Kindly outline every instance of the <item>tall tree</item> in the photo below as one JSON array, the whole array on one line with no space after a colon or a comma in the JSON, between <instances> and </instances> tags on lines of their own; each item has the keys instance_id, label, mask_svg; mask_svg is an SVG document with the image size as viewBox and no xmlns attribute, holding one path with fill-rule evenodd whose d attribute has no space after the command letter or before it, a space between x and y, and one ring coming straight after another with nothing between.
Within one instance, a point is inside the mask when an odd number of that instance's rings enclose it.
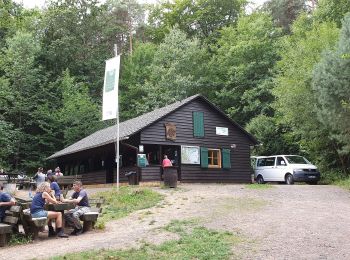
<instances>
[{"instance_id":1,"label":"tall tree","mask_svg":"<svg viewBox=\"0 0 350 260\"><path fill-rule=\"evenodd\" d=\"M319 0L318 8L317 9L315 14L315 18L320 22L326 21L329 22L336 22L336 23L339 29L342 25L342 21L344 17L344 15L350 12L350 1L346 0Z\"/></svg>"},{"instance_id":2,"label":"tall tree","mask_svg":"<svg viewBox=\"0 0 350 260\"><path fill-rule=\"evenodd\" d=\"M254 118L247 124L246 129L252 134L261 142L259 146L255 148L253 152L258 155L284 154L294 154L300 152L299 148L297 144L294 139L293 135L290 135L290 130L286 129L285 125L279 123L276 117L271 117L261 114Z\"/></svg>"},{"instance_id":3,"label":"tall tree","mask_svg":"<svg viewBox=\"0 0 350 260\"><path fill-rule=\"evenodd\" d=\"M100 116L100 107L94 103L89 95L87 86L83 83L77 83L73 77L71 77L67 69L57 81L56 84L60 89L62 94L62 106L57 111L57 121L59 122L56 131L63 134L63 144L66 146L78 141L83 136L87 136L102 127L102 123L99 122Z\"/></svg>"},{"instance_id":4,"label":"tall tree","mask_svg":"<svg viewBox=\"0 0 350 260\"><path fill-rule=\"evenodd\" d=\"M271 14L276 25L283 28L286 32L290 32L290 27L300 14L304 12L308 11L308 2L310 1L304 0L270 0L264 4L263 9L268 11Z\"/></svg>"},{"instance_id":5,"label":"tall tree","mask_svg":"<svg viewBox=\"0 0 350 260\"><path fill-rule=\"evenodd\" d=\"M122 57L122 63L121 68L119 90L120 88L120 116L122 120L129 119L134 117L138 114L138 110L137 105L139 101L142 97L147 95L146 89L142 87L150 80L151 70L151 65L153 62L155 53L157 49L157 45L150 43L142 43L138 42L135 46L133 53Z\"/></svg>"},{"instance_id":6,"label":"tall tree","mask_svg":"<svg viewBox=\"0 0 350 260\"><path fill-rule=\"evenodd\" d=\"M292 28L293 33L282 40L280 54L282 58L278 63L278 74L276 78L276 86L273 91L276 97L275 108L277 110L278 122L287 126L299 146L300 151L309 153L313 159L319 160L324 167L328 167L336 158L335 149L328 149L334 146L328 137L328 133L327 129L323 128L317 118L316 109L317 111L315 94L311 87L312 73L314 66L320 60L322 52L327 49L333 48L338 35L338 30L334 23L314 23L310 17L303 15L294 24Z\"/></svg>"},{"instance_id":7,"label":"tall tree","mask_svg":"<svg viewBox=\"0 0 350 260\"><path fill-rule=\"evenodd\" d=\"M42 39L44 47L42 53L41 58L46 67L51 73L53 82L67 69L80 82L85 82L89 87L89 91L95 100L100 100L101 92L101 87L103 84L104 65L106 59L114 55L114 44L117 44L119 52L127 51L129 46L129 39L138 23L142 20L143 10L135 1L128 0L118 1L109 1L103 5L99 5L97 0L81 0L77 1L67 0L52 1L45 13L40 29L43 33Z\"/></svg>"},{"instance_id":8,"label":"tall tree","mask_svg":"<svg viewBox=\"0 0 350 260\"><path fill-rule=\"evenodd\" d=\"M45 140L43 128L45 125L40 123L45 121L45 117L40 111L40 107L47 102L48 91L45 87L46 78L40 66L38 66L37 59L40 50L40 46L36 39L29 33L18 32L14 37L8 39L6 48L2 57L1 69L5 72L2 81L8 84L7 92L11 91L11 95L7 96L7 106L5 110L4 117L16 131L20 133L16 142L16 149L15 153L11 155L11 161L16 168L26 166L31 167L35 163L42 161L45 155L41 152L47 148L45 143L41 143ZM2 90L7 89L4 84Z\"/></svg>"},{"instance_id":9,"label":"tall tree","mask_svg":"<svg viewBox=\"0 0 350 260\"><path fill-rule=\"evenodd\" d=\"M272 81L272 69L276 61L278 60L276 39L280 36L280 32L273 26L270 16L262 13L253 13L255 14L240 18L236 27L232 27L226 28L221 31L221 37L218 42L219 46L211 62L211 67L210 79L216 87L216 103L222 108L234 119L241 124L246 124L254 117L259 114L271 115L272 111L270 104L273 100L273 96L271 90L273 86Z\"/></svg>"},{"instance_id":10,"label":"tall tree","mask_svg":"<svg viewBox=\"0 0 350 260\"><path fill-rule=\"evenodd\" d=\"M17 23L20 19L23 9L22 7L11 0L0 0L0 46L4 46L6 37L9 37L13 35L16 31L17 27Z\"/></svg>"},{"instance_id":11,"label":"tall tree","mask_svg":"<svg viewBox=\"0 0 350 260\"><path fill-rule=\"evenodd\" d=\"M137 103L138 113L142 113L184 98L193 94L207 91L203 86L204 75L206 75L208 57L205 49L201 49L199 41L195 39L190 40L186 38L186 34L175 27L165 38L164 41L160 44L155 53L152 63L149 68L150 72L149 78L142 87L146 94Z\"/></svg>"},{"instance_id":12,"label":"tall tree","mask_svg":"<svg viewBox=\"0 0 350 260\"><path fill-rule=\"evenodd\" d=\"M215 0L175 0L171 1L163 1L152 10L149 17L149 22L152 26L150 28L151 33L156 42L161 41L173 26L177 25L179 29L187 33L188 37L196 37L202 40L209 41L212 37L214 38L218 35L214 35L222 28L234 24L243 10L247 2L246 0L223 0L219 1Z\"/></svg>"},{"instance_id":13,"label":"tall tree","mask_svg":"<svg viewBox=\"0 0 350 260\"><path fill-rule=\"evenodd\" d=\"M343 170L348 173L350 172L349 165L350 167L350 123L349 119L350 115L350 94L349 90L350 74L350 16L349 14L345 17L340 34L340 39L335 50L323 53L321 60L316 67L314 71L313 82L313 86L319 105L317 110L318 118L325 126L327 128L331 129L330 137L335 140L338 145L338 152L339 152Z\"/></svg>"}]
</instances>

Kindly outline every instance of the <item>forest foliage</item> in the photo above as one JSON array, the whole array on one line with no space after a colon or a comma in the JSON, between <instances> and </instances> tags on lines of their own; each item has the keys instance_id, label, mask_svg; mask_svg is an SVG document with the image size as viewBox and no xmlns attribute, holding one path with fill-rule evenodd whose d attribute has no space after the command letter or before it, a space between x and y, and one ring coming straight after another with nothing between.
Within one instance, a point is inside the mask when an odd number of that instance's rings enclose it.
<instances>
[{"instance_id":1,"label":"forest foliage","mask_svg":"<svg viewBox=\"0 0 350 260\"><path fill-rule=\"evenodd\" d=\"M125 120L197 93L204 95L218 106L229 116L257 137L261 145L254 148L253 153L262 155L294 153L306 156L325 172L341 172L345 177L350 171L350 96L349 92L350 62L350 5L348 0L269 0L262 7L251 10L247 0L164 0L154 5L140 4L135 0L111 0L100 2L96 0L50 0L44 9L26 9L11 0L0 0L0 168L32 171L35 167L45 164L49 155L93 132L115 122L101 122L101 100L105 60L114 56L114 44L118 45L118 51L122 56L120 79L120 120Z\"/></svg>"}]
</instances>

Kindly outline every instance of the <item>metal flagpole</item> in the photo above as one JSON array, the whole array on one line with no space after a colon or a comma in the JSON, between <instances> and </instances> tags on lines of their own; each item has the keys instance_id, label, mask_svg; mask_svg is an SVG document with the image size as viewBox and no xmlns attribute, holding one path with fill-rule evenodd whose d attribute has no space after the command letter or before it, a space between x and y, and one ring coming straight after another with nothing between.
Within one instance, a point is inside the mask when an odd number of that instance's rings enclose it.
<instances>
[{"instance_id":1,"label":"metal flagpole","mask_svg":"<svg viewBox=\"0 0 350 260\"><path fill-rule=\"evenodd\" d=\"M116 147L116 156L117 172L117 191L119 191L119 170L120 164L119 166L120 161L119 156L120 158L119 138L119 93L119 89L118 87L117 95L117 109L116 118L117 130ZM117 44L114 44L114 48L115 56L116 58L118 56L117 49ZM117 87L119 86L115 86Z\"/></svg>"}]
</instances>

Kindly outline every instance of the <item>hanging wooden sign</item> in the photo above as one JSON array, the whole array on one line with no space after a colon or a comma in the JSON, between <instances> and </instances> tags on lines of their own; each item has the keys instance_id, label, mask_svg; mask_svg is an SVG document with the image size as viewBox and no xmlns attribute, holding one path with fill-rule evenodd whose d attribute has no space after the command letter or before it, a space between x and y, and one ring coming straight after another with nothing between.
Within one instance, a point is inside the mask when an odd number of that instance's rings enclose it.
<instances>
[{"instance_id":1,"label":"hanging wooden sign","mask_svg":"<svg viewBox=\"0 0 350 260\"><path fill-rule=\"evenodd\" d=\"M166 139L168 139L174 141L176 140L176 125L173 123L165 123L166 133Z\"/></svg>"}]
</instances>

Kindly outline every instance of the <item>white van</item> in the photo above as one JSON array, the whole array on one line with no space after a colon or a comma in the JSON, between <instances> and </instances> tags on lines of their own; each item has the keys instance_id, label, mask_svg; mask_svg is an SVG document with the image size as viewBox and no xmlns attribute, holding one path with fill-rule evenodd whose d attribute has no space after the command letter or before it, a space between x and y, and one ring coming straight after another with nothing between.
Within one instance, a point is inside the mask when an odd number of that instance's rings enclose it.
<instances>
[{"instance_id":1,"label":"white van","mask_svg":"<svg viewBox=\"0 0 350 260\"><path fill-rule=\"evenodd\" d=\"M287 184L292 184L295 182L306 182L312 184L316 184L320 179L320 174L316 166L310 163L308 160L301 156L295 155L275 155L273 156L264 156L252 157L252 166L254 170L254 176L257 183L262 184L271 181L284 182Z\"/></svg>"}]
</instances>

